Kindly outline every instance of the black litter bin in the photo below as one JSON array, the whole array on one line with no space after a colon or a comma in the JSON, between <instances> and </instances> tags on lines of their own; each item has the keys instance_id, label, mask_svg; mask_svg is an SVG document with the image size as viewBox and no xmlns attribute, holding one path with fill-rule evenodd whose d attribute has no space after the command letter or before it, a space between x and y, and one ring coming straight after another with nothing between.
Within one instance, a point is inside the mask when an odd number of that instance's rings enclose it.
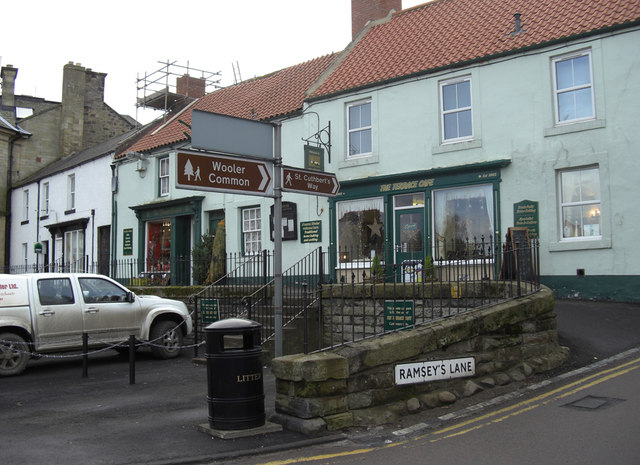
<instances>
[{"instance_id":1,"label":"black litter bin","mask_svg":"<svg viewBox=\"0 0 640 465\"><path fill-rule=\"evenodd\" d=\"M251 320L231 318L212 323L205 328L208 391L209 423L211 428L222 430L239 430L259 427L265 425L264 396L262 366L262 349L260 345L261 324Z\"/></svg>"}]
</instances>

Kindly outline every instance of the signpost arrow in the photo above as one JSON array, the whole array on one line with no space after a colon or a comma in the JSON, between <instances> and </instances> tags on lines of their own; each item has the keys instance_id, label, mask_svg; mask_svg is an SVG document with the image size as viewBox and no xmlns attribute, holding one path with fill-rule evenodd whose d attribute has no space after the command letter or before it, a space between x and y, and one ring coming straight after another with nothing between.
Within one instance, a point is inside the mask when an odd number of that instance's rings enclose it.
<instances>
[{"instance_id":1,"label":"signpost arrow","mask_svg":"<svg viewBox=\"0 0 640 465\"><path fill-rule=\"evenodd\" d=\"M273 163L268 161L257 161L246 158L196 152L177 151L177 169L176 188L254 195L273 196L273 185L271 173L273 169Z\"/></svg>"},{"instance_id":2,"label":"signpost arrow","mask_svg":"<svg viewBox=\"0 0 640 465\"><path fill-rule=\"evenodd\" d=\"M287 191L333 197L338 193L340 186L335 174L330 173L306 170L283 166L283 173L282 190Z\"/></svg>"}]
</instances>

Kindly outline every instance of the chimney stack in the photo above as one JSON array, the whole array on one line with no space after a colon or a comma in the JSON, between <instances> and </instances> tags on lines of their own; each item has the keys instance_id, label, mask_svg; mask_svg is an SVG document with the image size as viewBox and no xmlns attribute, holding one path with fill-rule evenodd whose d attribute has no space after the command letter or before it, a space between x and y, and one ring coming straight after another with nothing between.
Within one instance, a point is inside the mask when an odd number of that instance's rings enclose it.
<instances>
[{"instance_id":1,"label":"chimney stack","mask_svg":"<svg viewBox=\"0 0 640 465\"><path fill-rule=\"evenodd\" d=\"M7 121L13 125L16 125L15 92L15 82L18 70L11 65L8 65L1 68L0 77L2 80L2 108L0 108L0 113Z\"/></svg>"},{"instance_id":2,"label":"chimney stack","mask_svg":"<svg viewBox=\"0 0 640 465\"><path fill-rule=\"evenodd\" d=\"M352 40L355 38L369 21L373 21L381 19L387 16L390 10L401 11L402 9L402 0L351 0L352 20Z\"/></svg>"},{"instance_id":3,"label":"chimney stack","mask_svg":"<svg viewBox=\"0 0 640 465\"><path fill-rule=\"evenodd\" d=\"M180 95L196 99L204 96L206 92L206 80L203 78L194 78L185 73L185 75L178 77L176 81L176 93Z\"/></svg>"},{"instance_id":4,"label":"chimney stack","mask_svg":"<svg viewBox=\"0 0 640 465\"><path fill-rule=\"evenodd\" d=\"M86 87L86 69L79 64L75 64L70 62L64 66L63 71L62 105L61 128L61 144L60 151L63 158L74 152L79 152L82 148L84 128L84 118Z\"/></svg>"}]
</instances>

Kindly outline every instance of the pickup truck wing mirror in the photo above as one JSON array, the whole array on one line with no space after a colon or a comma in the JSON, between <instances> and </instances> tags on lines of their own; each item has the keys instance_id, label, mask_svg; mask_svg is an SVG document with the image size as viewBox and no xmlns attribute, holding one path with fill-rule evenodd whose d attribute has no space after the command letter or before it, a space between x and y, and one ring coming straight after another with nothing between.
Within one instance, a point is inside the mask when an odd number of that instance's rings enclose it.
<instances>
[{"instance_id":1,"label":"pickup truck wing mirror","mask_svg":"<svg viewBox=\"0 0 640 465\"><path fill-rule=\"evenodd\" d=\"M135 301L135 293L131 291L128 291L126 295L126 298L127 302L132 303Z\"/></svg>"}]
</instances>

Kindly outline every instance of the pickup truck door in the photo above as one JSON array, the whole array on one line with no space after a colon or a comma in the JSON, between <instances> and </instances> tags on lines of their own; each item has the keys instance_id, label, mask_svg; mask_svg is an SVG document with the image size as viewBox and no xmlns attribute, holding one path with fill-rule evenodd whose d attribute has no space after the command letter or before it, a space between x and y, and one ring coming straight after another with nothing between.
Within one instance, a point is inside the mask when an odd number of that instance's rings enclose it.
<instances>
[{"instance_id":1,"label":"pickup truck door","mask_svg":"<svg viewBox=\"0 0 640 465\"><path fill-rule=\"evenodd\" d=\"M76 347L81 346L83 328L82 305L78 298L74 294L70 278L41 278L35 280L35 292L36 296L33 307L36 342L39 349L46 349Z\"/></svg>"},{"instance_id":2,"label":"pickup truck door","mask_svg":"<svg viewBox=\"0 0 640 465\"><path fill-rule=\"evenodd\" d=\"M138 336L141 322L140 305L137 301L127 302L127 290L109 280L96 277L78 277L79 284L84 304L83 313L84 327L89 336L90 341L98 339L102 342L125 342L131 334Z\"/></svg>"}]
</instances>

